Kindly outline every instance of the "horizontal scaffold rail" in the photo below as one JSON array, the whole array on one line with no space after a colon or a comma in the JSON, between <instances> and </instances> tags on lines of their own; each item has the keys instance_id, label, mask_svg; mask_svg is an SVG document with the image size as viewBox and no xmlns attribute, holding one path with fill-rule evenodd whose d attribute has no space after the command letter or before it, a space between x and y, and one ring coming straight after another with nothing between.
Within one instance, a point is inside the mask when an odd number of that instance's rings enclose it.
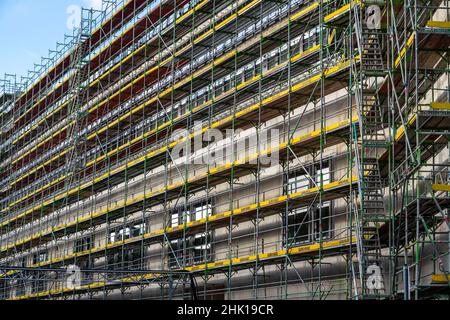
<instances>
[{"instance_id":1,"label":"horizontal scaffold rail","mask_svg":"<svg viewBox=\"0 0 450 320\"><path fill-rule=\"evenodd\" d=\"M62 60L53 67L38 80L25 92L19 98L17 104L18 109L26 102L35 98L35 95L44 90L67 71L72 66L73 52L77 48L86 45L92 50L98 47L115 31L123 26L135 16L134 13L143 8L147 0L132 0L98 28L92 34L84 43L79 43L64 56ZM170 1L161 1L148 15L149 19L145 18L145 17L121 34L113 41L100 50L91 60L89 64L90 71L94 70L114 56L124 45L130 42L130 38L138 34L136 30L143 30L142 25L148 23L148 20L154 23L162 16L169 14L173 9L172 5L169 5ZM50 103L44 103L47 97L51 96L51 92L56 92L65 88L66 92L72 76L69 76L56 86L52 91L30 107L22 116L15 120L15 124L23 124L22 120L24 116L37 107L41 105L47 106ZM188 0L180 0L175 6L181 6L188 2ZM123 40L128 38L128 42ZM132 4L137 6L131 7Z\"/></svg>"},{"instance_id":2,"label":"horizontal scaffold rail","mask_svg":"<svg viewBox=\"0 0 450 320\"><path fill-rule=\"evenodd\" d=\"M410 82L408 90L411 92L417 92L422 95L429 91L434 81L429 81L427 72L431 71L438 73L440 69L444 70L447 62L444 58L443 53L448 51L450 44L450 28L448 28L446 33L435 33L432 27L411 33L405 43L401 46L394 62L393 71L391 78L386 77L380 86L377 90L377 94L380 98L380 103L383 110L387 111L388 96L394 89L397 93L397 103L401 105L405 104L404 85L403 73L405 72L405 64L407 64L408 68L417 70L417 75L419 79ZM416 53L415 47L417 47L417 57L415 57ZM418 82L419 88L415 87ZM416 60L419 65L416 67ZM428 21L429 24L434 21Z\"/></svg>"},{"instance_id":3,"label":"horizontal scaffold rail","mask_svg":"<svg viewBox=\"0 0 450 320\"><path fill-rule=\"evenodd\" d=\"M331 286L325 297L370 298L395 298L404 282L395 263L401 254L409 251L413 258L407 267L434 269L446 274L427 274L409 279L415 298L450 292L450 279L438 251L422 256L433 245L444 242L439 236L447 223L450 204L449 165L445 159L450 137L450 105L446 77L449 72L450 21L436 21L449 6L441 0L426 0L422 5L377 1L350 0L338 1L298 0L278 2L255 0L123 0L127 2L91 35L82 35L89 46L79 41L54 67L30 86L19 99L8 101L5 121L14 124L3 132L1 180L0 257L0 297L11 300L116 297L129 291L133 296L171 298L186 294L180 286L174 289L167 273L178 273L194 285L201 278L205 297L224 294L260 297L260 288L279 289L275 295L288 295L299 286L315 283L314 277L303 280L297 270L335 262L342 267L319 270L318 289ZM367 269L376 264L392 285L375 292L366 287ZM85 266L80 287L67 288L64 270L68 265ZM371 5L377 5L382 14L379 28L372 29L366 19ZM225 139L199 139L213 128L227 134ZM217 158L227 149L226 160L201 165L197 160ZM249 137L265 144L255 150L246 143ZM153 263L168 271L136 269ZM316 296L308 289L295 292L296 297ZM241 134L229 137L230 129L238 129ZM262 267L269 278L258 279ZM345 268L354 261L358 268ZM279 269L286 272L279 280Z\"/></svg>"},{"instance_id":4,"label":"horizontal scaffold rail","mask_svg":"<svg viewBox=\"0 0 450 320\"><path fill-rule=\"evenodd\" d=\"M58 236L62 236L79 231L84 228L104 223L105 219L110 220L141 210L145 206L149 206L158 204L161 198L168 200L178 197L180 190L187 188L191 193L204 188L206 181L210 187L228 181L229 172L233 169L233 174L235 178L249 174L249 168L257 166L257 159L270 154L277 150L281 159L289 154L287 151L288 148L292 149L297 155L308 154L313 146L321 143L320 140L323 135L330 136L326 143L335 144L343 141L339 136L344 132L348 135L351 124L358 122L358 117L355 117L351 120L345 120L327 127L322 130L318 130L293 139L288 143L283 143L275 148L270 148L236 161L232 163L228 163L209 170L203 174L197 174L193 177L177 183L168 186L156 191L151 191L130 200L125 200L113 207L91 214L84 218L80 218L73 222L30 237L4 247L0 249L0 255L4 255L12 250L19 251L26 250L25 245L32 243L42 243L44 236L47 235L47 242ZM2 226L4 226L12 222L5 221ZM42 205L40 205L38 210L42 210ZM333 139L333 135L339 137ZM250 163L256 163L252 166Z\"/></svg>"},{"instance_id":5,"label":"horizontal scaffold rail","mask_svg":"<svg viewBox=\"0 0 450 320\"><path fill-rule=\"evenodd\" d=\"M407 237L409 241L413 241L416 237L416 231L415 227L416 221L408 221L408 224L405 223L405 219L401 219L403 214L406 212L416 212L419 207L420 215L424 222L434 227L436 223L441 224L444 220L435 219L437 214L441 213L441 210L450 209L450 196L445 196L433 197L429 196L427 197L418 197L413 199L404 205L404 207L397 211L393 219L381 225L379 230L381 243L387 247L389 244L389 233L393 228L398 236L399 244ZM422 232L426 230L421 223L420 231Z\"/></svg>"},{"instance_id":6,"label":"horizontal scaffold rail","mask_svg":"<svg viewBox=\"0 0 450 320\"><path fill-rule=\"evenodd\" d=\"M260 75L258 75L233 88L224 92L220 95L186 112L179 116L160 125L156 128L108 152L107 154L100 156L86 164L85 171L95 165L97 171L100 163L106 160L110 166L114 161L111 159L119 159L121 155L131 148L135 152L140 150L163 138L170 128L177 126L178 130L180 128L178 124L189 117L200 116L209 107L215 103L219 103L226 99L230 99L234 93L248 88L253 85L257 84L259 80L273 76L277 73L281 72L288 66L288 61L272 68ZM5 212L21 202L43 191L49 187L53 186L57 183L64 181L66 177L62 177L21 198L8 205L2 212ZM16 184L31 174L49 165L66 154L68 150L65 150L44 164L35 168L26 174L11 182L11 186ZM291 58L291 63L302 61L311 56L319 52L319 45L314 47ZM88 138L93 140L98 133ZM120 117L117 121L122 120Z\"/></svg>"},{"instance_id":7,"label":"horizontal scaffold rail","mask_svg":"<svg viewBox=\"0 0 450 320\"><path fill-rule=\"evenodd\" d=\"M143 8L147 0L130 0L108 19L98 28L94 31L89 40L90 48L94 49L102 43L102 39L106 39L117 30L131 20L135 12ZM63 59L48 71L27 90L19 98L17 106L18 108L22 106L24 102L29 101L34 95L37 88L45 88L66 71L69 66L71 65L70 60L72 54L70 51ZM209 2L208 0L204 0L177 20L176 23L181 23L196 11L199 10ZM171 1L161 1L158 6L154 8L153 12L171 12L166 9L169 7L173 9L171 5L167 5ZM188 1L182 1L176 3L176 7L180 7ZM332 17L337 14L333 13L327 16L327 22L331 16ZM101 50L104 51L109 51L109 45ZM338 9L337 13L342 11L346 7ZM313 5L318 7L318 3Z\"/></svg>"},{"instance_id":8,"label":"horizontal scaffold rail","mask_svg":"<svg viewBox=\"0 0 450 320\"><path fill-rule=\"evenodd\" d=\"M149 23L147 18L145 17L125 31L112 42L112 44L104 48L90 60L89 68L91 75L100 64L105 64L107 61L102 53L109 53L109 56L114 56L114 52L117 52L127 44L129 44L133 37L138 37L135 30L146 30L145 25ZM96 87L100 81L120 68L121 72L132 71L127 68L129 61L144 50L148 56L147 48L155 46L155 43L146 43L125 57L119 62L111 68L106 69L100 77L89 84L89 87L96 92L101 89ZM73 81L72 77L68 77L64 82L60 83L40 100L31 108L26 113L41 105L48 106L67 93L70 88L68 84ZM70 99L57 108L40 121L27 130L19 137L13 141L13 144L17 144L24 138L30 134L47 120L63 110L67 110L74 97ZM175 26L181 23L191 15L195 14L196 10L204 9L205 4L210 1L205 1L191 10L182 17L184 19L179 19L175 22ZM25 113L18 119L14 122L18 122L27 114ZM115 97L109 97L105 103L111 101ZM124 42L123 38L127 35L128 40ZM119 94L124 95L124 90L120 90ZM156 42L159 37L155 37L152 42ZM54 100L46 101L50 96ZM113 52L109 49L118 48ZM166 66L170 61L165 61ZM155 23L152 20L151 24ZM59 94L55 96L59 91Z\"/></svg>"},{"instance_id":9,"label":"horizontal scaffold rail","mask_svg":"<svg viewBox=\"0 0 450 320\"><path fill-rule=\"evenodd\" d=\"M207 263L195 266L189 267L182 269L195 274L199 274L207 272L209 275L221 272L228 269L232 266L238 268L247 268L255 263L264 264L275 264L289 257L291 261L299 261L319 254L338 255L356 245L357 237L351 237L353 238L328 241L271 252L231 259ZM131 286L137 282L150 279L159 278L160 274L149 274L140 276L126 277L118 280L110 281L102 281L84 285L77 288L68 288L52 290L43 292L16 297L10 300L20 300L49 298L86 292L93 292L104 289L106 287L111 288L123 286L127 284Z\"/></svg>"},{"instance_id":10,"label":"horizontal scaffold rail","mask_svg":"<svg viewBox=\"0 0 450 320\"><path fill-rule=\"evenodd\" d=\"M36 167L39 169L48 169L51 165L53 163L61 158L60 156L55 156L43 165ZM315 8L314 6L310 6L295 15L295 18L298 19L303 15L309 12ZM30 175L31 173L36 173L38 171L36 168L25 174L18 179L14 180L13 185L22 180L26 177ZM245 47L239 47L237 51L239 52L243 52L247 50L250 45L251 48L251 43L253 43L252 39L249 44L243 46ZM143 108L142 105L130 112L132 116L136 115L139 109ZM222 58L229 58L229 56L225 56L216 60L217 63L219 60L227 60ZM61 133L66 130L67 126L58 132ZM22 156L18 157L15 161L16 161L24 157ZM213 66L209 66L208 70L215 66L215 63ZM95 135L90 137L91 140L95 138ZM67 153L67 149L61 153ZM126 117L130 117L129 113ZM286 22L282 22L283 24ZM274 28L276 29L280 27ZM52 186L55 184L51 184ZM30 150L33 151L35 150Z\"/></svg>"},{"instance_id":11,"label":"horizontal scaffold rail","mask_svg":"<svg viewBox=\"0 0 450 320\"><path fill-rule=\"evenodd\" d=\"M236 224L251 220L258 211L258 217L267 217L278 213L286 208L286 202L291 210L297 208L307 206L316 199L317 195L320 191L325 202L341 198L349 194L351 188L355 188L357 184L357 177L344 179L324 185L323 188L316 187L294 193L265 200L258 203L251 204L228 211L212 215L202 219L163 229L144 234L144 235L108 244L82 252L74 253L59 257L40 263L30 266L34 268L59 265L67 263L75 259L85 257L99 257L108 252L124 246L130 246L143 242L147 245L159 242L165 238L172 239L178 238L184 234L197 234L208 225L208 229L211 230L228 226L231 221Z\"/></svg>"},{"instance_id":12,"label":"horizontal scaffold rail","mask_svg":"<svg viewBox=\"0 0 450 320\"><path fill-rule=\"evenodd\" d=\"M69 191L56 196L40 205L30 209L19 215L1 223L0 228L3 229L7 226L25 217L30 218L34 212L39 212L43 213L43 208L50 206L54 208L57 202L71 196L77 196L73 200L79 200L81 190L91 189L97 184L101 184L113 176L122 175L126 172L128 177L133 171L133 167L145 164L145 168L149 168L148 163L150 159L160 157L165 158L165 154L176 146L189 140L201 135L209 129L226 128L240 119L245 119L245 122L241 123L240 127L252 120L252 116L260 117L265 113L269 114L275 112L269 107L275 104L281 104L288 98L290 94L304 90L312 90L319 81L324 77L332 81L329 85L330 92L337 90L339 86L334 85L332 79L336 76L342 73L350 67L352 61L348 60L336 65L326 70L323 75L318 74L296 84L291 87L246 108L224 119L218 121L207 127L195 132L184 138L158 149L151 151L141 158L128 162L124 165L108 171L107 173ZM305 95L298 98L305 103L309 99ZM136 170L135 175L139 174L142 170Z\"/></svg>"},{"instance_id":13,"label":"horizontal scaffold rail","mask_svg":"<svg viewBox=\"0 0 450 320\"><path fill-rule=\"evenodd\" d=\"M88 136L89 141L93 140L101 134L115 127L120 123L128 119L151 106L154 106L157 102L175 92L183 89L184 86L188 86L194 80L222 64L237 56L238 54L247 52L251 48L260 40L261 36L257 35L234 50L218 58L207 66L193 73L190 77L186 77L181 81L149 101L143 103L118 119L98 130L93 134ZM112 95L91 107L86 111L88 115L95 115L95 111L112 102L117 104L109 107L110 108L117 106L124 97L131 97L132 92L136 95L136 90L135 86L142 88L149 84L148 79L152 80L152 75L157 74L163 67L171 64L174 59L183 56L188 45L177 52L154 67L148 70L131 82L112 94ZM283 20L264 32L263 33L263 38L268 38L273 34L288 26L289 22L294 22L307 16L317 9L319 3L315 2L305 8L301 9L290 17ZM59 136L69 130L71 124L68 124L43 142L40 146L43 146L54 138ZM34 147L23 154L20 155L13 160L14 165L32 153L37 153L38 148ZM248 9L245 7L230 17L243 15ZM201 39L197 38L197 43L206 38ZM227 24L232 22L232 20L227 20ZM63 105L68 106L68 101ZM214 26L209 30L214 30ZM193 42L189 42L191 47Z\"/></svg>"},{"instance_id":14,"label":"horizontal scaffold rail","mask_svg":"<svg viewBox=\"0 0 450 320\"><path fill-rule=\"evenodd\" d=\"M412 150L416 150L420 152L420 159L415 168L409 168L409 174L419 169L422 164L441 151L448 145L448 138L441 133L450 128L450 114L446 110L436 109L434 103L430 103L430 110L424 111L418 110L411 113L406 121L405 125L402 125L395 130L395 135L394 140L395 144L393 150L386 150L379 156L380 169L380 173L383 178L387 178L389 171L389 160L392 156L395 161L405 164L406 158L406 146L407 140ZM418 145L416 139L418 133L421 137ZM421 143L421 141L427 141L428 143Z\"/></svg>"},{"instance_id":15,"label":"horizontal scaffold rail","mask_svg":"<svg viewBox=\"0 0 450 320\"><path fill-rule=\"evenodd\" d=\"M116 98L120 97L121 102L126 97L131 99L132 93L135 94L143 89L147 85L149 85L154 82L154 78L152 75L156 74L158 70L163 70L163 67L169 65L174 58L182 55L181 51L177 53L156 66L145 72L136 79L132 81L128 84L121 88L110 96L87 110L88 115L90 115L90 121L94 120L98 115L94 112L107 105L109 110L116 107L119 102ZM12 143L16 144L25 137L51 117L59 112L63 109L68 109L73 98L70 99L57 108L48 115L21 135L21 136ZM13 161L13 164L23 159L27 155L36 150L36 147L35 147ZM70 123L60 130L59 133L67 131L73 123ZM117 105L110 105L111 102L115 102ZM106 72L111 72L111 69L107 69ZM53 136L48 138L48 140L55 137ZM50 92L47 96L51 96ZM150 84L148 80L152 81Z\"/></svg>"}]
</instances>

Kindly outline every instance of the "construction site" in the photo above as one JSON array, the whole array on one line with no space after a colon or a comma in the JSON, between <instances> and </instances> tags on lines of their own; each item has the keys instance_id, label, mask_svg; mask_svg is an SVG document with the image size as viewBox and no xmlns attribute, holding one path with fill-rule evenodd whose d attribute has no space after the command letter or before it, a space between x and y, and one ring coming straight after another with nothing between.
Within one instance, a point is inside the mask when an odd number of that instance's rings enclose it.
<instances>
[{"instance_id":1,"label":"construction site","mask_svg":"<svg viewBox=\"0 0 450 320\"><path fill-rule=\"evenodd\" d=\"M432 0L275 0L103 0L103 10L82 9L81 24L26 76L4 75L0 81L0 300L281 300L450 299L450 1Z\"/></svg>"}]
</instances>

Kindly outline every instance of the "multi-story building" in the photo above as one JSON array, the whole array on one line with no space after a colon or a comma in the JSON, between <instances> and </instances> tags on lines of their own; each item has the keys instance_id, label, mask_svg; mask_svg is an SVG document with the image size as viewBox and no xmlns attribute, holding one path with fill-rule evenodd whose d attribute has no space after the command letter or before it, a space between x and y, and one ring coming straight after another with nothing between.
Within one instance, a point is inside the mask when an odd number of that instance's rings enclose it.
<instances>
[{"instance_id":1,"label":"multi-story building","mask_svg":"<svg viewBox=\"0 0 450 320\"><path fill-rule=\"evenodd\" d=\"M9 75L2 81L1 116L0 298L7 299L136 299L308 299L427 298L448 295L450 282L448 210L450 206L449 151L450 124L449 59L450 30L448 1L431 0L411 1L219 0L130 0L104 2L104 11L84 10L80 28L23 82Z\"/></svg>"}]
</instances>

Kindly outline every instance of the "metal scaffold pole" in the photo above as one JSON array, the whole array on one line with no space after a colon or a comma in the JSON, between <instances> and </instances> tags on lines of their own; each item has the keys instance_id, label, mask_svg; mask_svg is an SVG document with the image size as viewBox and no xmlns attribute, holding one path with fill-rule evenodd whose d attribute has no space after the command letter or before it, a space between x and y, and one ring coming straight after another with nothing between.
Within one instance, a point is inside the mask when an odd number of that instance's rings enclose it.
<instances>
[{"instance_id":1,"label":"metal scaffold pole","mask_svg":"<svg viewBox=\"0 0 450 320\"><path fill-rule=\"evenodd\" d=\"M381 1L377 0L301 0L279 1L243 0L132 0L103 2L102 10L82 9L81 25L23 79L7 75L0 82L0 299L202 299L293 299L314 300L337 299L422 299L447 297L450 291L448 221L450 207L449 140L450 117L449 84L450 11L448 0Z\"/></svg>"}]
</instances>

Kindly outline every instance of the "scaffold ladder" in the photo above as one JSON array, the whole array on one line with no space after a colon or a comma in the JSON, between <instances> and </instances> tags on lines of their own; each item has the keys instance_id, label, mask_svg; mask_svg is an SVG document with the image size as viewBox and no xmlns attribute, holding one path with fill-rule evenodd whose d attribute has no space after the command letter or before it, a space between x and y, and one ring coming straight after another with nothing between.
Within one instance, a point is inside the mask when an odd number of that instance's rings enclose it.
<instances>
[{"instance_id":1,"label":"scaffold ladder","mask_svg":"<svg viewBox=\"0 0 450 320\"><path fill-rule=\"evenodd\" d=\"M382 275L382 255L379 234L379 228L382 222L386 221L386 212L384 202L383 182L381 178L378 160L379 151L387 148L387 141L384 131L383 114L377 93L379 84L386 77L386 68L384 60L385 55L383 46L385 42L386 34L381 30L369 27L365 20L364 5L354 8L356 41L360 63L354 65L355 80L354 87L357 110L359 118L359 137L354 136L356 159L356 165L358 173L358 190L359 196L357 200L357 228L359 263L361 291L360 298L365 299L378 298L384 295L384 285Z\"/></svg>"},{"instance_id":2,"label":"scaffold ladder","mask_svg":"<svg viewBox=\"0 0 450 320\"><path fill-rule=\"evenodd\" d=\"M78 46L73 54L73 69L75 74L73 82L71 86L71 93L74 98L71 104L68 114L73 122L68 137L71 148L72 146L71 152L68 153L66 165L68 178L67 181L67 188L70 188L72 180L76 179L76 174L83 165L79 160L79 156L82 152L80 145L82 143L81 130L85 125L86 116L82 113L81 108L86 101L87 103L89 91L88 87L84 85L87 79L89 72L89 61L88 57L89 47L89 40L91 31L92 19L88 18L82 18L81 22L81 26L79 30L79 39ZM83 9L83 12L88 11L90 17L92 14L92 10Z\"/></svg>"}]
</instances>

